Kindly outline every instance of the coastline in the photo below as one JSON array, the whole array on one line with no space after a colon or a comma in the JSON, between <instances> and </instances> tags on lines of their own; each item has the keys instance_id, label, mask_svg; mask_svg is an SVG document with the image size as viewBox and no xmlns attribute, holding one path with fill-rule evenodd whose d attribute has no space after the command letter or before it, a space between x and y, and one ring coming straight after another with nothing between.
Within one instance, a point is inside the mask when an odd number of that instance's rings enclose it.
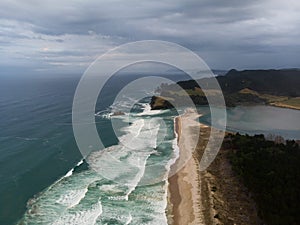
<instances>
[{"instance_id":1,"label":"coastline","mask_svg":"<svg viewBox=\"0 0 300 225\"><path fill-rule=\"evenodd\" d=\"M201 212L200 201L201 190L200 189L200 175L198 162L194 154L188 159L190 153L193 149L189 149L191 140L193 138L191 134L194 128L198 128L199 124L195 119L200 116L196 113L188 112L181 116L175 118L174 124L174 128L177 135L177 141L179 149L179 157L172 166L172 170L177 171L177 168L180 164L182 159L186 161L181 169L168 179L169 184L168 189L168 224L178 225L187 224L204 224L204 219Z\"/></svg>"},{"instance_id":2,"label":"coastline","mask_svg":"<svg viewBox=\"0 0 300 225\"><path fill-rule=\"evenodd\" d=\"M167 199L168 199L167 212L168 224L173 225L199 225L203 224L207 225L228 224L247 224L251 225L260 224L260 219L258 218L255 203L248 191L233 172L228 159L228 152L221 149L216 158L206 171L199 171L199 163L207 144L211 132L218 131L196 121L200 115L196 112L190 111L174 119L174 129L177 135L177 141L179 149L179 156L175 163L171 166L171 170L175 171L174 175L169 177ZM188 159L182 168L177 172L176 168L180 163L181 158L185 158L185 152L191 153L189 147L193 145L189 144L195 139L195 133L202 137L197 142L197 146L192 153L192 157ZM194 129L200 129L200 135Z\"/></svg>"}]
</instances>

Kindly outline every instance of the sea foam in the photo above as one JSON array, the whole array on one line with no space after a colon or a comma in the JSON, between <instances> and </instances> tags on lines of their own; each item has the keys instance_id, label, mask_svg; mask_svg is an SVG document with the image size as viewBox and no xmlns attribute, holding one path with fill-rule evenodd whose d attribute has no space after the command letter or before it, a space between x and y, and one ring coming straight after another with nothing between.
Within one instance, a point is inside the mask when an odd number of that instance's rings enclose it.
<instances>
[{"instance_id":1,"label":"sea foam","mask_svg":"<svg viewBox=\"0 0 300 225\"><path fill-rule=\"evenodd\" d=\"M162 127L159 122L160 118L148 114L149 106L144 108L144 114L136 115L132 115L130 126L123 128L124 135L119 138L119 144L111 146L103 150L94 152L86 159L90 166L90 169L78 172L74 172L76 167L82 164L82 160L64 176L35 198L21 221L30 224L40 223L47 224L54 224L58 225L63 224L130 224L134 225L141 224L167 224L167 219L165 213L167 202L167 180L162 177L160 179L160 173L167 175L171 165L177 157L176 143L176 139L169 139L164 141L164 148L159 147L157 141L158 135L162 134L162 129L170 129L167 127ZM147 185L147 177L151 177L158 176L156 183L149 183L152 185ZM155 165L162 171L157 173L151 170L151 166ZM171 158L166 157L165 151L172 151ZM126 116L117 118L126 121ZM162 156L162 160L157 160Z\"/></svg>"}]
</instances>

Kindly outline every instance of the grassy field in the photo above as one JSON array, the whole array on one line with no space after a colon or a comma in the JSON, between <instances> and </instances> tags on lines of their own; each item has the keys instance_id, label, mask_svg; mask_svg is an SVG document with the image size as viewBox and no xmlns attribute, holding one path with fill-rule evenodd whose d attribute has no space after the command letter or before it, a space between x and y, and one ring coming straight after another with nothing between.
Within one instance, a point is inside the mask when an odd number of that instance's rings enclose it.
<instances>
[{"instance_id":1,"label":"grassy field","mask_svg":"<svg viewBox=\"0 0 300 225\"><path fill-rule=\"evenodd\" d=\"M283 101L271 103L271 105L277 106L280 107L290 108L300 110L300 97L294 97L296 98L291 98Z\"/></svg>"},{"instance_id":2,"label":"grassy field","mask_svg":"<svg viewBox=\"0 0 300 225\"><path fill-rule=\"evenodd\" d=\"M261 94L255 91L254 91L247 88L242 90L241 89L240 93L245 94L251 94L259 97L265 100L266 100L267 103L274 106L281 107L296 109L300 110L300 97L295 97L293 98L285 96L278 96L266 94Z\"/></svg>"},{"instance_id":3,"label":"grassy field","mask_svg":"<svg viewBox=\"0 0 300 225\"><path fill-rule=\"evenodd\" d=\"M241 104L266 104L274 106L295 109L300 110L300 97L277 96L275 95L265 94L257 92L248 88L245 88L235 93L224 93L225 98L227 106L233 106ZM158 108L166 108L166 101L170 102L172 105L176 100L178 104L184 105L185 99L186 97L190 96L196 104L202 105L206 105L207 101L204 100L206 95L213 96L221 93L217 90L206 90L205 94L200 88L196 87L192 89L170 90L164 90L163 96L160 96L156 98L151 107Z\"/></svg>"},{"instance_id":4,"label":"grassy field","mask_svg":"<svg viewBox=\"0 0 300 225\"><path fill-rule=\"evenodd\" d=\"M251 94L259 97L265 100L269 103L276 102L280 102L285 101L289 99L287 96L278 96L266 94L262 94L247 88L244 89L242 89L242 90L238 92L244 94Z\"/></svg>"}]
</instances>

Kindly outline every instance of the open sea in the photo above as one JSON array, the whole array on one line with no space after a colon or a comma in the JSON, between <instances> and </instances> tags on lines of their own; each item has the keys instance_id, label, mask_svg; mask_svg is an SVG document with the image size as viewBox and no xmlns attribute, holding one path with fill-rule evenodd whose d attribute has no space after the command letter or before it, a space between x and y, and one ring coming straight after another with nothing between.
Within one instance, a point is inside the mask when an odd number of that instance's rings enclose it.
<instances>
[{"instance_id":1,"label":"open sea","mask_svg":"<svg viewBox=\"0 0 300 225\"><path fill-rule=\"evenodd\" d=\"M102 176L95 172L85 161L79 151L73 135L72 124L72 105L74 93L79 80L80 76L44 77L30 77L2 76L0 82L0 224L6 225L15 224L59 224L63 225L104 224L110 225L125 224L140 225L147 224L160 225L167 224L167 217L165 212L167 203L167 177L170 165L176 159L178 152L173 121L178 112L172 110L150 111L149 98L144 99L135 104L129 117L120 115L113 117L121 126L119 139L114 135L111 123L111 111L123 111L137 100L132 96L124 96L123 101L113 103L115 95L128 81L135 79L131 76L123 80L116 80L112 79L110 84L118 84L113 88L108 84L101 94L103 98L97 103L95 114L96 124L99 129L99 135L104 143L105 148L91 154L88 159L92 166L104 168L110 171L109 177ZM287 138L294 138L299 139L299 111L265 106L253 107L239 107L228 110L228 129L234 131L241 131L247 133L272 133L279 134ZM199 107L204 116L199 119L205 123L209 123L209 107ZM119 140L132 144L128 147L120 144ZM152 96L153 90L141 90ZM107 160L109 155L113 157L117 163ZM146 182L153 179L152 183ZM134 135L134 141L130 142Z\"/></svg>"},{"instance_id":2,"label":"open sea","mask_svg":"<svg viewBox=\"0 0 300 225\"><path fill-rule=\"evenodd\" d=\"M114 120L121 124L121 134L119 138L133 146L125 146L120 144L112 129L110 116L112 111L123 111L136 100L131 96L120 102L112 103L116 94L128 81L134 80L132 76L124 79L110 80L100 95L104 96L97 104L95 115L97 127L101 128L99 135L106 148L91 154L88 161L98 167L107 168L110 173L108 178L100 175L88 166L78 149L73 135L71 115L73 96L80 77L1 77L0 88L0 122L1 126L0 135L0 224L81 224L167 224L165 210L166 206L167 182L168 171L171 163L177 156L176 150L177 146L173 128L173 119L177 113L169 110L161 111L150 111L150 98L140 101L131 112L130 117L124 116L115 116ZM114 165L107 159L108 155L121 163ZM154 94L153 90L144 90L150 96ZM117 84L113 89L111 84ZM154 181L148 181L154 177ZM135 138L131 141L133 134Z\"/></svg>"}]
</instances>

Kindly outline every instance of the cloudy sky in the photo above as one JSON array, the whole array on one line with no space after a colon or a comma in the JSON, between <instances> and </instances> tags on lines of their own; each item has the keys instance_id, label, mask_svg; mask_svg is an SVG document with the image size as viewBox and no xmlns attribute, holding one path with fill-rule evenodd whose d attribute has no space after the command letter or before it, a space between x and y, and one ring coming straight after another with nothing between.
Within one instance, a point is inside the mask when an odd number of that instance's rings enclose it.
<instances>
[{"instance_id":1,"label":"cloudy sky","mask_svg":"<svg viewBox=\"0 0 300 225\"><path fill-rule=\"evenodd\" d=\"M60 73L82 73L92 61L108 50L121 44L133 41L152 39L175 42L197 53L212 69L228 69L283 68L300 67L300 0L254 0L250 1L232 0L134 0L76 0L72 1L52 0L0 0L0 73L39 73L43 74Z\"/></svg>"}]
</instances>

